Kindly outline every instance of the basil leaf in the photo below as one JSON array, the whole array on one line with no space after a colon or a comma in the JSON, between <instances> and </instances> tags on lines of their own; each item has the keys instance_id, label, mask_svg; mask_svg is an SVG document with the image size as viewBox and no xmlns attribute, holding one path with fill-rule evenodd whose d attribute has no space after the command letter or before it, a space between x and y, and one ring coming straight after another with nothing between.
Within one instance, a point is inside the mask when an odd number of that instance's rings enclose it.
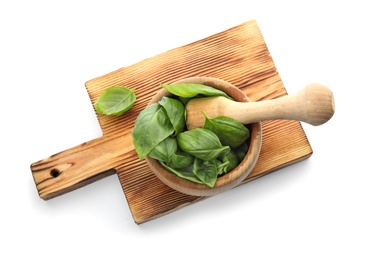
<instances>
[{"instance_id":1,"label":"basil leaf","mask_svg":"<svg viewBox=\"0 0 390 260\"><path fill-rule=\"evenodd\" d=\"M192 169L192 165L189 167L181 169L176 169L168 165L163 162L160 162L167 170L175 174L180 177L191 181L197 183L203 184L203 182L193 173Z\"/></svg>"},{"instance_id":2,"label":"basil leaf","mask_svg":"<svg viewBox=\"0 0 390 260\"><path fill-rule=\"evenodd\" d=\"M223 145L226 145L234 148L239 146L249 138L250 133L247 127L241 123L236 120L229 117L223 116L213 118L209 118L202 110L202 112L206 119L204 126L204 128L213 131L218 137Z\"/></svg>"},{"instance_id":3,"label":"basil leaf","mask_svg":"<svg viewBox=\"0 0 390 260\"><path fill-rule=\"evenodd\" d=\"M192 130L180 133L177 137L178 145L183 151L188 153L198 158L206 161L215 159L223 152L231 148L228 146L222 146L222 145L215 133L209 130L201 128L197 128Z\"/></svg>"},{"instance_id":4,"label":"basil leaf","mask_svg":"<svg viewBox=\"0 0 390 260\"><path fill-rule=\"evenodd\" d=\"M225 173L224 170L225 166L226 166L230 163L228 162L222 162L224 163L220 162L222 161L216 160L217 164L217 171L218 175L223 175Z\"/></svg>"},{"instance_id":5,"label":"basil leaf","mask_svg":"<svg viewBox=\"0 0 390 260\"><path fill-rule=\"evenodd\" d=\"M216 160L203 161L203 160L196 158L195 158L193 170L194 173L200 180L211 188L213 188L217 179L218 175L218 172Z\"/></svg>"},{"instance_id":6,"label":"basil leaf","mask_svg":"<svg viewBox=\"0 0 390 260\"><path fill-rule=\"evenodd\" d=\"M187 98L191 98L195 97L199 95L208 96L223 96L227 98L232 99L226 93L222 91L206 85L190 83L191 84L176 84L170 85L162 84L160 85L171 93L177 96Z\"/></svg>"},{"instance_id":7,"label":"basil leaf","mask_svg":"<svg viewBox=\"0 0 390 260\"><path fill-rule=\"evenodd\" d=\"M157 160L162 161L169 163L171 160L177 149L177 144L176 139L172 137L167 138L161 142L148 153L148 156Z\"/></svg>"},{"instance_id":8,"label":"basil leaf","mask_svg":"<svg viewBox=\"0 0 390 260\"><path fill-rule=\"evenodd\" d=\"M237 148L236 148L235 152L239 162L241 162L244 158L249 148L248 144L246 143L248 142L245 142L242 144Z\"/></svg>"},{"instance_id":9,"label":"basil leaf","mask_svg":"<svg viewBox=\"0 0 390 260\"><path fill-rule=\"evenodd\" d=\"M178 98L178 99L185 107L190 100L191 100L191 98L179 97Z\"/></svg>"},{"instance_id":10,"label":"basil leaf","mask_svg":"<svg viewBox=\"0 0 390 260\"><path fill-rule=\"evenodd\" d=\"M186 123L185 118L185 108L183 104L178 100L172 98L164 97L158 103L164 108L169 119L175 131L174 135L175 135L183 131L184 128Z\"/></svg>"},{"instance_id":11,"label":"basil leaf","mask_svg":"<svg viewBox=\"0 0 390 260\"><path fill-rule=\"evenodd\" d=\"M225 163L226 163L223 168L223 172L226 173L227 173L234 169L238 164L238 159L235 153L236 152L231 151L221 158L220 158L224 164Z\"/></svg>"},{"instance_id":12,"label":"basil leaf","mask_svg":"<svg viewBox=\"0 0 390 260\"><path fill-rule=\"evenodd\" d=\"M136 96L135 95L134 90L130 90L129 88L120 86L115 86L106 89L98 98L94 104L96 111L101 114L110 115L120 115L124 113L132 108L136 100Z\"/></svg>"},{"instance_id":13,"label":"basil leaf","mask_svg":"<svg viewBox=\"0 0 390 260\"><path fill-rule=\"evenodd\" d=\"M184 153L182 154L174 154L173 153L171 162L173 167L178 169L180 168L184 168L189 166L193 163L194 157L188 154Z\"/></svg>"},{"instance_id":14,"label":"basil leaf","mask_svg":"<svg viewBox=\"0 0 390 260\"><path fill-rule=\"evenodd\" d=\"M168 137L174 133L174 129L168 117L165 112L165 109L157 103L153 103L142 111L136 119L134 128L132 132L133 142L136 151L138 155L141 160L154 148L161 142Z\"/></svg>"}]
</instances>

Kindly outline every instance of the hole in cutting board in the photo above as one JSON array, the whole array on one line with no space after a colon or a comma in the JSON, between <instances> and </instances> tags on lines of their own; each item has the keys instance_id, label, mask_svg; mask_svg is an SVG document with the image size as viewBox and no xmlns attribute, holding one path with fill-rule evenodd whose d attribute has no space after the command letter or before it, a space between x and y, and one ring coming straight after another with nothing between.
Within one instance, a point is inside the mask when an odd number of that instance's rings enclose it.
<instances>
[{"instance_id":1,"label":"hole in cutting board","mask_svg":"<svg viewBox=\"0 0 390 260\"><path fill-rule=\"evenodd\" d=\"M57 178L61 173L58 169L52 169L50 173L50 174L53 178Z\"/></svg>"}]
</instances>

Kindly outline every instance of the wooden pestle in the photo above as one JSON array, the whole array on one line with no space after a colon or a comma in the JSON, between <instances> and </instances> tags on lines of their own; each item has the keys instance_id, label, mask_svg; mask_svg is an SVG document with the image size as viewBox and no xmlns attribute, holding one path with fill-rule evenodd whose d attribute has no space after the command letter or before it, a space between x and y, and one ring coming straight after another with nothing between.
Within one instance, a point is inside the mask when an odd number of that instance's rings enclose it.
<instances>
[{"instance_id":1,"label":"wooden pestle","mask_svg":"<svg viewBox=\"0 0 390 260\"><path fill-rule=\"evenodd\" d=\"M187 118L186 121L188 129L193 129L199 127L203 127L205 121L205 117L201 111L203 111L208 117L213 118L219 116L227 116L237 120L243 124L247 124L267 120L283 119L301 121L316 126L326 123L333 115L335 111L334 97L332 91L324 85L312 83L308 85L296 93L272 100L252 102L237 102L220 96L216 97L199 98L190 100L186 107Z\"/></svg>"}]
</instances>

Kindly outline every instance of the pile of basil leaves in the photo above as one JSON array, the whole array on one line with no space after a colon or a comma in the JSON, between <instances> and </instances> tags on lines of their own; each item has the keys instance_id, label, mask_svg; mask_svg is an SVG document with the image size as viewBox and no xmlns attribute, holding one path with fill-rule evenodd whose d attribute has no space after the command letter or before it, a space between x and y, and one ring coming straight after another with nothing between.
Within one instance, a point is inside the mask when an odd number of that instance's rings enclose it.
<instances>
[{"instance_id":1,"label":"pile of basil leaves","mask_svg":"<svg viewBox=\"0 0 390 260\"><path fill-rule=\"evenodd\" d=\"M148 156L157 160L167 169L178 176L197 183L205 184L212 188L215 184L218 177L228 173L238 165L246 155L248 148L248 140L250 133L247 127L234 119L224 116L210 118L202 112L206 119L204 127L191 130L186 130L186 114L185 105L192 98L215 96L222 96L231 99L225 92L202 84L173 84L175 85L160 85L174 95L170 97L164 97L159 101L146 107L137 117L132 134L134 146L138 155L141 160Z\"/></svg>"}]
</instances>

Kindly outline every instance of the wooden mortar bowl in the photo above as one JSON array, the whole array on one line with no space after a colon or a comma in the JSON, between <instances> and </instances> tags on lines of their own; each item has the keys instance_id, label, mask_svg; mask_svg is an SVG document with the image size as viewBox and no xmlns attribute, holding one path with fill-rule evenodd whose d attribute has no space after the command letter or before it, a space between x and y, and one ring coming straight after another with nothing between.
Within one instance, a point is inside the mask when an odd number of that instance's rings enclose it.
<instances>
[{"instance_id":1,"label":"wooden mortar bowl","mask_svg":"<svg viewBox=\"0 0 390 260\"><path fill-rule=\"evenodd\" d=\"M254 167L260 153L262 137L261 122L250 124L250 142L248 152L240 164L232 171L218 178L214 187L210 188L205 184L200 184L181 178L167 170L156 160L147 156L145 159L150 168L157 177L168 186L178 191L189 195L198 196L211 196L230 189L238 185L247 177ZM171 84L194 83L210 86L223 91L236 100L240 102L250 102L249 98L239 89L233 85L225 81L216 78L204 77L193 77L180 80ZM166 90L162 88L151 100L149 104L155 103L162 99L165 96L170 96L171 94Z\"/></svg>"}]
</instances>

